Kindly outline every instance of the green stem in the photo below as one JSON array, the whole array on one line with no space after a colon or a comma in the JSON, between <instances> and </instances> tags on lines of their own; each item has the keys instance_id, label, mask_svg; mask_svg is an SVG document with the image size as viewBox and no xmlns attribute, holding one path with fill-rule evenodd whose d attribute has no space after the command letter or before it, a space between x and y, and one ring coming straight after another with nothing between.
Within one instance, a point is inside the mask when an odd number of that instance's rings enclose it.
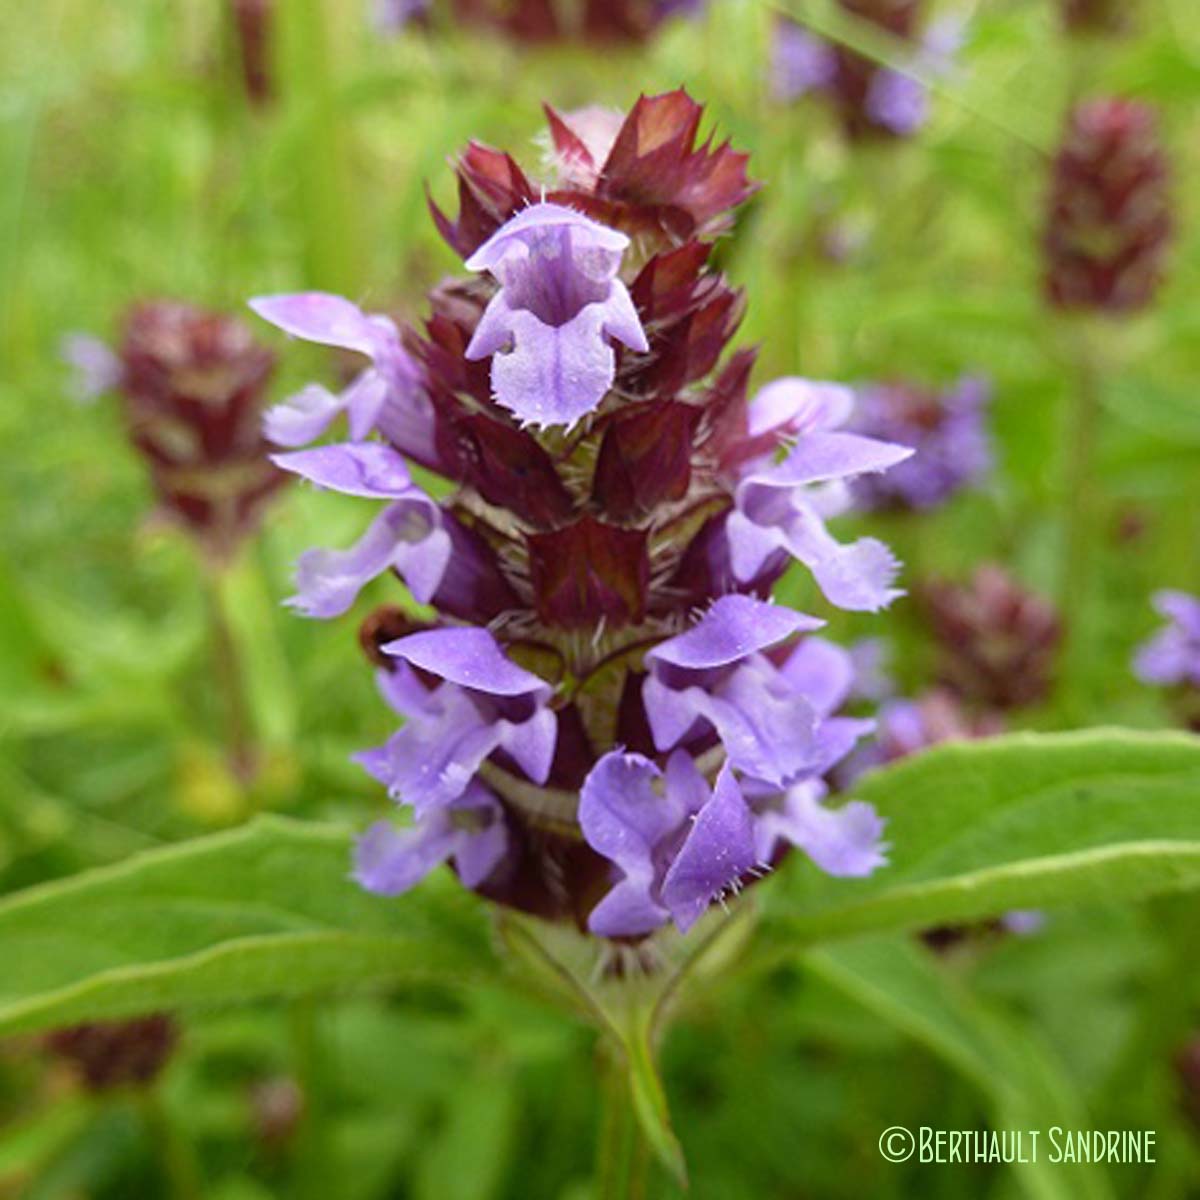
<instances>
[{"instance_id":1,"label":"green stem","mask_svg":"<svg viewBox=\"0 0 1200 1200\"><path fill-rule=\"evenodd\" d=\"M296 1181L294 1193L297 1197L326 1200L337 1193L337 1172L334 1166L327 1107L329 1095L328 1062L322 1041L319 1010L315 1001L302 999L291 1006L290 1019L295 1069L303 1098L303 1117L297 1136L294 1166Z\"/></svg>"},{"instance_id":2,"label":"green stem","mask_svg":"<svg viewBox=\"0 0 1200 1200\"><path fill-rule=\"evenodd\" d=\"M205 564L205 578L208 606L211 649L214 672L224 709L229 764L234 776L244 783L251 782L257 763L253 720L244 684L244 673L231 623L226 610L221 567Z\"/></svg>"},{"instance_id":3,"label":"green stem","mask_svg":"<svg viewBox=\"0 0 1200 1200\"><path fill-rule=\"evenodd\" d=\"M202 1200L203 1194L199 1165L193 1146L184 1136L178 1123L173 1120L164 1103L159 1086L150 1086L139 1092L139 1105L149 1138L159 1155L171 1200Z\"/></svg>"},{"instance_id":4,"label":"green stem","mask_svg":"<svg viewBox=\"0 0 1200 1200\"><path fill-rule=\"evenodd\" d=\"M1075 341L1075 386L1067 407L1066 456L1063 491L1064 553L1059 592L1059 605L1067 633L1064 661L1069 700L1087 692L1081 675L1087 671L1087 648L1091 643L1088 624L1092 617L1091 567L1099 504L1096 469L1096 452L1100 422L1099 371L1090 343L1080 336Z\"/></svg>"},{"instance_id":5,"label":"green stem","mask_svg":"<svg viewBox=\"0 0 1200 1200\"><path fill-rule=\"evenodd\" d=\"M645 1196L646 1172L648 1161L629 1093L628 1072L623 1049L605 1037L598 1047L601 1083L601 1119L597 1150L596 1176L598 1200L634 1200Z\"/></svg>"}]
</instances>

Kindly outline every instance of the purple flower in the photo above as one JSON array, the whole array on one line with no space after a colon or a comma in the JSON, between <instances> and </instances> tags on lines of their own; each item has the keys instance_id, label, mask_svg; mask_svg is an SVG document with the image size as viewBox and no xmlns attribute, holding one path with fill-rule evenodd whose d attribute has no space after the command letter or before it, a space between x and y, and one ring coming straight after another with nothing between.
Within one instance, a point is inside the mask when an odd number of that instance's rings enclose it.
<instances>
[{"instance_id":1,"label":"purple flower","mask_svg":"<svg viewBox=\"0 0 1200 1200\"><path fill-rule=\"evenodd\" d=\"M1019 936L1028 936L1041 932L1046 923L1046 915L1042 910L1026 909L1015 909L1004 913L1000 919L1000 923L1005 930Z\"/></svg>"},{"instance_id":2,"label":"purple flower","mask_svg":"<svg viewBox=\"0 0 1200 1200\"><path fill-rule=\"evenodd\" d=\"M979 378L967 377L943 393L904 383L893 383L861 388L850 428L858 433L913 448L914 456L885 475L864 476L853 484L855 503L870 509L896 507L923 510L938 506L965 487L981 483L994 467L986 419L991 396L989 384Z\"/></svg>"},{"instance_id":3,"label":"purple flower","mask_svg":"<svg viewBox=\"0 0 1200 1200\"><path fill-rule=\"evenodd\" d=\"M857 752L837 770L836 779L841 787L848 788L867 770L896 761L943 743L991 737L1003 732L1004 722L998 714L987 712L976 714L967 711L954 694L936 687L915 699L900 698L889 701L879 709L876 738Z\"/></svg>"},{"instance_id":4,"label":"purple flower","mask_svg":"<svg viewBox=\"0 0 1200 1200\"><path fill-rule=\"evenodd\" d=\"M833 810L821 803L827 790L817 775L844 754L871 723L830 716L845 700L853 672L847 654L826 641L808 636L796 648L766 690L728 688L728 678L714 685L718 710L692 695L705 720L719 721L728 754L711 792L692 755L681 747L670 754L664 773L643 755L612 751L595 765L581 791L579 821L588 844L614 864L622 876L591 914L589 929L604 936L638 937L672 920L685 932L716 898L738 889L744 877L770 865L786 845L801 848L824 872L841 876L864 876L884 863L883 823L871 806L857 801ZM794 622L745 597L727 597L713 606L718 615L671 642L657 669L666 663L690 689L700 690L703 675L712 686L723 668L746 672L748 658L766 662L759 653ZM789 736L777 705L785 686L793 692L793 715L807 727L807 753L766 767L755 737ZM657 737L660 696L656 691L645 704Z\"/></svg>"},{"instance_id":5,"label":"purple flower","mask_svg":"<svg viewBox=\"0 0 1200 1200\"><path fill-rule=\"evenodd\" d=\"M341 413L347 413L351 438L358 442L377 429L399 450L423 464L437 468L439 459L434 446L434 420L432 406L422 387L417 366L404 349L393 321L383 315L367 315L349 301L328 293L312 292L256 298L249 305L258 315L294 337L362 354L372 362L339 396L318 385L312 385L266 413L263 428L270 442L289 448L305 445L320 437Z\"/></svg>"},{"instance_id":6,"label":"purple flower","mask_svg":"<svg viewBox=\"0 0 1200 1200\"><path fill-rule=\"evenodd\" d=\"M59 345L60 357L72 371L72 392L80 403L91 403L106 393L119 387L124 374L120 358L103 340L87 334L73 333L64 336Z\"/></svg>"},{"instance_id":7,"label":"purple flower","mask_svg":"<svg viewBox=\"0 0 1200 1200\"><path fill-rule=\"evenodd\" d=\"M372 0L371 9L374 27L382 33L397 33L402 31L412 22L429 14L432 0Z\"/></svg>"},{"instance_id":8,"label":"purple flower","mask_svg":"<svg viewBox=\"0 0 1200 1200\"><path fill-rule=\"evenodd\" d=\"M848 135L857 138L872 134L906 138L916 133L928 120L929 102L927 80L947 72L963 38L961 22L951 19L933 23L922 37L918 31L919 4L910 4L879 12L842 2L856 17L865 18L911 46L905 71L880 66L848 48L833 45L787 17L776 19L771 57L771 93L776 100L788 104L810 93L821 93L837 108Z\"/></svg>"},{"instance_id":9,"label":"purple flower","mask_svg":"<svg viewBox=\"0 0 1200 1200\"><path fill-rule=\"evenodd\" d=\"M771 91L773 98L782 103L790 103L812 91L820 91L832 86L836 78L838 63L833 47L792 20L780 17L775 20L771 53Z\"/></svg>"},{"instance_id":10,"label":"purple flower","mask_svg":"<svg viewBox=\"0 0 1200 1200\"><path fill-rule=\"evenodd\" d=\"M473 781L459 797L419 819L412 827L400 831L387 821L376 822L363 834L356 846L354 877L365 889L381 895L394 896L409 890L435 868L451 859L464 886L473 888L483 883L504 858L508 845L508 836L502 807L492 793L482 785Z\"/></svg>"},{"instance_id":11,"label":"purple flower","mask_svg":"<svg viewBox=\"0 0 1200 1200\"><path fill-rule=\"evenodd\" d=\"M437 505L413 484L402 455L382 443L348 443L271 456L277 465L321 487L357 497L391 500L355 546L345 551L319 549L306 551L299 560L296 576L298 591L288 602L308 617L328 618L346 613L366 584L389 569L396 569L420 603L429 603L441 583L450 560L452 544Z\"/></svg>"},{"instance_id":12,"label":"purple flower","mask_svg":"<svg viewBox=\"0 0 1200 1200\"><path fill-rule=\"evenodd\" d=\"M1183 685L1200 688L1200 598L1181 591L1161 590L1153 596L1155 610L1167 621L1167 625L1140 647L1132 668L1139 679L1149 685L1167 687Z\"/></svg>"},{"instance_id":13,"label":"purple flower","mask_svg":"<svg viewBox=\"0 0 1200 1200\"><path fill-rule=\"evenodd\" d=\"M806 772L819 773L826 763L844 755L861 729L861 722L820 722L820 689L829 682L826 673L812 674L810 654L803 645L779 666L762 652L799 632L808 632L824 624L815 618L739 594L720 597L705 616L688 631L660 644L644 656L650 672L643 687L643 701L656 749L666 752L708 730L718 736L729 762L743 773L772 786L785 784Z\"/></svg>"},{"instance_id":14,"label":"purple flower","mask_svg":"<svg viewBox=\"0 0 1200 1200\"><path fill-rule=\"evenodd\" d=\"M687 931L716 899L735 892L795 846L829 874L864 875L883 863L882 822L866 804L827 807L823 778L872 726L840 714L855 678L849 654L812 634L823 622L762 600L794 554L811 566L829 596L848 607L877 608L893 596L894 560L871 538L843 548L825 531L824 519L845 507L848 481L903 460L911 451L840 431L855 398L845 386L778 379L748 400L753 353L721 357L738 326L739 297L712 264L712 240L732 225L733 210L754 192L743 154L701 132L703 109L680 91L640 99L628 113L548 111L550 179L530 179L511 156L473 142L457 162L458 214L432 213L446 241L480 277L447 281L433 291L423 326L405 329L321 293L256 300L256 310L290 334L364 355L370 364L341 396L313 385L270 413L274 440L292 448L319 438L342 411L349 415L350 441L278 455L279 464L320 486L383 503L367 534L349 551L311 551L300 560L298 607L324 617L346 610L369 579L394 571L434 613L419 621L408 606L384 605L368 616L359 635L386 702L404 718L398 732L357 759L414 818L406 829L376 824L359 844L356 877L367 888L391 896L443 863L490 900L616 938L640 938L669 923ZM584 24L593 36L637 36L653 6L587 1ZM413 459L443 478L428 495L417 488L404 462ZM538 3L526 9L549 37L559 16ZM501 24L521 14L506 5L494 15Z\"/></svg>"},{"instance_id":15,"label":"purple flower","mask_svg":"<svg viewBox=\"0 0 1200 1200\"><path fill-rule=\"evenodd\" d=\"M926 87L917 79L893 70L881 70L874 78L869 87L865 103L866 112L871 121L901 137L910 136L919 130L928 119L929 99Z\"/></svg>"},{"instance_id":16,"label":"purple flower","mask_svg":"<svg viewBox=\"0 0 1200 1200\"><path fill-rule=\"evenodd\" d=\"M648 343L627 288L616 276L629 238L560 205L542 203L531 206L510 220L467 260L467 269L490 272L500 285L477 328L466 352L468 359L492 358L491 378L496 401L523 422L536 426L572 425L599 406L616 377L613 339L638 352L648 351Z\"/></svg>"},{"instance_id":17,"label":"purple flower","mask_svg":"<svg viewBox=\"0 0 1200 1200\"><path fill-rule=\"evenodd\" d=\"M862 638L849 647L847 651L852 661L854 679L850 693L851 699L875 703L889 700L895 695L896 685L891 673L892 647L885 638Z\"/></svg>"},{"instance_id":18,"label":"purple flower","mask_svg":"<svg viewBox=\"0 0 1200 1200\"><path fill-rule=\"evenodd\" d=\"M750 812L728 766L723 768L712 791L690 757L681 750L670 756L664 774L645 756L614 751L604 756L591 771L580 794L579 821L588 844L618 866L623 876L592 911L588 924L593 933L611 937L643 935L672 919L685 932L715 899L755 866L755 845Z\"/></svg>"},{"instance_id":19,"label":"purple flower","mask_svg":"<svg viewBox=\"0 0 1200 1200\"><path fill-rule=\"evenodd\" d=\"M358 760L387 787L394 798L412 806L418 817L446 806L465 792L485 758L502 749L535 784L547 782L557 738L557 720L545 704L553 691L549 684L508 660L490 633L480 628L444 629L422 631L384 645L382 651L398 660L396 669L379 674L381 690L393 708L407 718L406 723L384 746L361 754ZM422 671L444 681L429 691L415 672Z\"/></svg>"},{"instance_id":20,"label":"purple flower","mask_svg":"<svg viewBox=\"0 0 1200 1200\"><path fill-rule=\"evenodd\" d=\"M780 463L760 462L742 475L735 493L735 507L726 524L734 577L744 583L755 580L773 555L782 550L809 567L826 597L838 607L860 611L876 611L903 593L891 588L899 566L883 543L868 537L847 545L840 544L826 531L825 520L849 508L848 481L889 469L913 455L911 448L830 430L846 414L842 405L826 401L804 409L804 418L792 414L786 428L801 430L791 450ZM763 409L776 421L784 410L780 400L762 401ZM799 394L814 386L793 381Z\"/></svg>"}]
</instances>

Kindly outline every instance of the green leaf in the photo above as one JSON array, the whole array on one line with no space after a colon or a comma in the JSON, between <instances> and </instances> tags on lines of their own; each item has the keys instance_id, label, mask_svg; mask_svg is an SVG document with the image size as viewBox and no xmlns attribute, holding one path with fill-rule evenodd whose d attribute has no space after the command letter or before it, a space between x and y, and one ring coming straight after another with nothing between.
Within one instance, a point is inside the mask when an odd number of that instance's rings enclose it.
<instances>
[{"instance_id":1,"label":"green leaf","mask_svg":"<svg viewBox=\"0 0 1200 1200\"><path fill-rule=\"evenodd\" d=\"M392 984L453 973L456 979L470 978L492 957L477 905L449 880L442 895L436 880L398 901L371 897L347 879L351 834L340 828L262 816L242 829L135 856L122 864L33 888L0 901L0 1033L12 1033L102 1017Z\"/></svg>"},{"instance_id":2,"label":"green leaf","mask_svg":"<svg viewBox=\"0 0 1200 1200\"><path fill-rule=\"evenodd\" d=\"M995 1131L1025 1131L1025 1156L1034 1157L1028 1131L1038 1131L1037 1161L1012 1164L1018 1179L1031 1200L1101 1200L1112 1195L1105 1176L1098 1167L1080 1164L1054 1164L1045 1159L1050 1150L1047 1131L1054 1126L1073 1129L1089 1127L1084 1107L1050 1051L1032 1033L1007 1014L984 1003L938 964L920 946L901 938L874 937L808 951L802 961L812 971L888 1023L922 1043L978 1089L991 1109Z\"/></svg>"},{"instance_id":3,"label":"green leaf","mask_svg":"<svg viewBox=\"0 0 1200 1200\"><path fill-rule=\"evenodd\" d=\"M1200 738L1182 734L1100 729L1061 735L1026 734L942 746L861 778L852 795L875 805L886 819L891 863L864 880L834 880L812 869L785 873L778 886L765 889L768 922L781 926L780 935L815 940L893 928L915 928L994 915L1004 910L1146 896L1200 886Z\"/></svg>"}]
</instances>

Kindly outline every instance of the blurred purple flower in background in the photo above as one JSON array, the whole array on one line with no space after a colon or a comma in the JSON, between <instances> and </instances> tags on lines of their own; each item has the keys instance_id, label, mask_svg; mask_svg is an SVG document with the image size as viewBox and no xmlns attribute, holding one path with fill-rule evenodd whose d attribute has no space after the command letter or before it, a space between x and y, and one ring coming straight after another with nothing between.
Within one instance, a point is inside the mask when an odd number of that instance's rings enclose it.
<instances>
[{"instance_id":1,"label":"blurred purple flower in background","mask_svg":"<svg viewBox=\"0 0 1200 1200\"><path fill-rule=\"evenodd\" d=\"M991 397L990 386L980 378L966 377L950 388L940 391L905 382L893 382L861 387L850 428L859 433L913 448L913 456L885 474L866 474L852 484L856 504L868 509L896 508L922 510L939 506L963 489L986 481L994 466L987 420Z\"/></svg>"},{"instance_id":2,"label":"blurred purple flower in background","mask_svg":"<svg viewBox=\"0 0 1200 1200\"><path fill-rule=\"evenodd\" d=\"M376 28L385 33L395 33L404 29L415 20L428 16L433 0L371 0L371 10Z\"/></svg>"},{"instance_id":3,"label":"blurred purple flower in background","mask_svg":"<svg viewBox=\"0 0 1200 1200\"><path fill-rule=\"evenodd\" d=\"M1170 702L1180 723L1200 734L1200 597L1176 590L1164 590L1153 595L1154 608L1168 623L1138 649L1133 662L1134 673L1144 684L1167 689Z\"/></svg>"},{"instance_id":4,"label":"blurred purple flower in background","mask_svg":"<svg viewBox=\"0 0 1200 1200\"><path fill-rule=\"evenodd\" d=\"M1139 679L1148 684L1158 686L1189 685L1200 689L1200 598L1181 591L1164 590L1154 594L1153 603L1156 610L1168 623L1139 649L1134 662L1134 669Z\"/></svg>"},{"instance_id":5,"label":"blurred purple flower in background","mask_svg":"<svg viewBox=\"0 0 1200 1200\"><path fill-rule=\"evenodd\" d=\"M416 21L443 12L457 24L486 33L499 33L519 43L551 43L563 41L644 42L661 24L674 17L695 17L705 10L708 0L439 0L371 0L375 26L385 33L397 33Z\"/></svg>"},{"instance_id":6,"label":"blurred purple flower in background","mask_svg":"<svg viewBox=\"0 0 1200 1200\"><path fill-rule=\"evenodd\" d=\"M772 96L781 103L792 103L809 94L823 95L836 110L846 135L852 139L914 136L927 121L929 109L928 81L947 72L961 43L962 28L957 20L934 21L922 35L923 0L838 0L849 15L877 26L884 32L910 46L905 71L885 67L845 46L831 43L790 18L781 15L775 20L769 75Z\"/></svg>"}]
</instances>

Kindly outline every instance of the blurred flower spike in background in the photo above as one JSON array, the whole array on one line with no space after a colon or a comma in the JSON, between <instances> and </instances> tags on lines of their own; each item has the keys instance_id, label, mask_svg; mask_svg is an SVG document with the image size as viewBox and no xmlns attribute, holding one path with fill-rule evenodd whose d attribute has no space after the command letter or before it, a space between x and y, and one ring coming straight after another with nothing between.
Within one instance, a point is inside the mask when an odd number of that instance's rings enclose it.
<instances>
[{"instance_id":1,"label":"blurred flower spike in background","mask_svg":"<svg viewBox=\"0 0 1200 1200\"><path fill-rule=\"evenodd\" d=\"M1062 309L1130 313L1151 304L1162 281L1172 229L1168 163L1159 139L1155 110L1141 102L1124 99L1102 98L1084 101L1071 110L1054 163L1044 236L1046 294L1052 305Z\"/></svg>"},{"instance_id":2,"label":"blurred flower spike in background","mask_svg":"<svg viewBox=\"0 0 1200 1200\"><path fill-rule=\"evenodd\" d=\"M83 401L113 391L121 398L130 440L145 460L163 512L190 533L214 561L225 562L258 526L266 503L289 478L266 459L269 446L260 428L266 393L275 369L275 354L255 339L245 321L171 300L140 303L129 310L115 351L96 338L78 334L65 337L61 353L76 373L76 392Z\"/></svg>"},{"instance_id":3,"label":"blurred flower spike in background","mask_svg":"<svg viewBox=\"0 0 1200 1200\"><path fill-rule=\"evenodd\" d=\"M743 155L698 135L702 111L683 91L640 99L629 114L549 112L551 179L533 182L510 156L473 142L458 160L459 214L432 213L469 274L435 288L424 330L401 329L336 297L313 293L257 299L254 309L291 335L360 352L370 364L340 397L313 386L268 413L265 428L292 450L274 461L319 486L388 504L351 551L310 551L299 563L297 607L311 616L338 616L373 577L394 570L435 618L386 609L370 618L364 635L384 698L407 722L386 744L359 757L416 822L404 830L381 821L359 843L355 875L368 889L393 896L449 860L464 884L499 902L614 938L639 938L672 921L682 931L797 846L830 875L863 876L884 863L883 822L862 802L827 805L824 777L872 725L837 714L855 682L851 655L815 633L824 621L769 602L769 591L793 560L805 564L832 605L874 612L894 599L897 562L879 541L839 542L825 523L848 506L852 481L902 464L912 449L840 429L854 409L850 389L789 377L749 395L752 351L720 360L738 325L744 301L709 264L711 241L753 191ZM454 485L439 502L422 492L407 469L406 456ZM346 413L351 441L298 450Z\"/></svg>"},{"instance_id":4,"label":"blurred flower spike in background","mask_svg":"<svg viewBox=\"0 0 1200 1200\"><path fill-rule=\"evenodd\" d=\"M516 42L545 43L576 40L583 44L599 42L642 42L649 38L665 20L677 16L695 16L702 12L709 0L373 0L375 25L383 32L396 33L415 25L447 20L482 33L500 33Z\"/></svg>"},{"instance_id":5,"label":"blurred flower spike in background","mask_svg":"<svg viewBox=\"0 0 1200 1200\"><path fill-rule=\"evenodd\" d=\"M910 138L924 126L929 116L929 91L924 81L947 72L961 41L961 26L956 19L944 18L932 23L922 32L925 5L922 0L837 0L848 15L876 26L902 44L908 44L911 74L883 66L844 45L828 41L796 21L781 15L775 19L770 68L770 91L775 100L788 105L809 94L823 96L833 108L848 139Z\"/></svg>"}]
</instances>

